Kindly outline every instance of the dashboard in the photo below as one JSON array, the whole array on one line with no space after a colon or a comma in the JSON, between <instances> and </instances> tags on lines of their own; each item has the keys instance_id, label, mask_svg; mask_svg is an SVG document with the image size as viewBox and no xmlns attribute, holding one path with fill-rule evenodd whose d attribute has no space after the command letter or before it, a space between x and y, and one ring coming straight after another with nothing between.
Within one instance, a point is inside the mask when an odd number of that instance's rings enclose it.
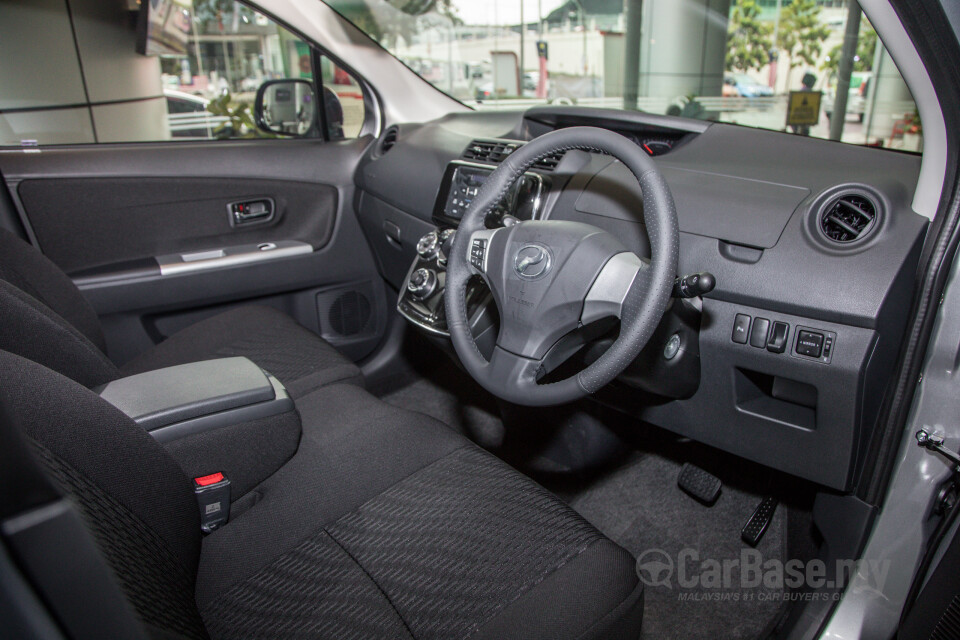
<instances>
[{"instance_id":1,"label":"dashboard","mask_svg":"<svg viewBox=\"0 0 960 640\"><path fill-rule=\"evenodd\" d=\"M675 301L640 358L593 399L654 425L839 491L847 489L870 451L874 423L902 341L927 220L910 210L921 162L918 156L724 124L632 112L574 107L538 107L522 112L481 112L451 115L431 123L395 126L390 147L374 142L357 175L357 213L386 280L405 293L413 277L436 278L433 287L443 287L443 243L426 259L416 251L418 239L434 231L447 239L486 176L518 146L551 130L588 124L625 135L656 160L677 204L680 239L679 276L707 271L715 276L716 288L702 298ZM537 163L506 197L497 216L581 221L611 232L639 256L649 256L641 190L627 169L609 156L573 150ZM442 318L442 304L429 297L416 301L420 320ZM677 335L681 355L665 360L664 348Z\"/></svg>"}]
</instances>

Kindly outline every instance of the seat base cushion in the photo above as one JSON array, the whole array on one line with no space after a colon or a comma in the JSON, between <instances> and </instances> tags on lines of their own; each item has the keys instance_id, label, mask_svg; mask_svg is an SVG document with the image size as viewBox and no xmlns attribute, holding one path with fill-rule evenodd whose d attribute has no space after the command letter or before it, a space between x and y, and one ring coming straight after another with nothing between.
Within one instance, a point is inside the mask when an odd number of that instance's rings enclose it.
<instances>
[{"instance_id":1,"label":"seat base cushion","mask_svg":"<svg viewBox=\"0 0 960 640\"><path fill-rule=\"evenodd\" d=\"M245 356L276 377L283 383L292 397L296 398L324 385L340 382L362 385L362 375L358 367L321 338L299 324L289 316L272 308L258 305L247 305L230 310L187 327L121 367L121 375L127 376L186 363L225 357Z\"/></svg>"},{"instance_id":2,"label":"seat base cushion","mask_svg":"<svg viewBox=\"0 0 960 640\"><path fill-rule=\"evenodd\" d=\"M516 635L505 630L524 628L523 637L560 638L638 636L643 596L630 554L610 541L549 492L430 418L386 405L358 388L335 384L298 400L305 431L300 449L288 465L261 486L239 517L204 540L197 590L198 606L212 637L421 638L502 638Z\"/></svg>"}]
</instances>

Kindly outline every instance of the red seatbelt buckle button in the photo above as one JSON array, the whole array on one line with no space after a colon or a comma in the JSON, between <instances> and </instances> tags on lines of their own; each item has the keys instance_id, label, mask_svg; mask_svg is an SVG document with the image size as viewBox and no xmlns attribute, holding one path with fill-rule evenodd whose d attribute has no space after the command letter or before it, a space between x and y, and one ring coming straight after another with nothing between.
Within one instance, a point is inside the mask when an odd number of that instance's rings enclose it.
<instances>
[{"instance_id":1,"label":"red seatbelt buckle button","mask_svg":"<svg viewBox=\"0 0 960 640\"><path fill-rule=\"evenodd\" d=\"M229 520L230 502L230 482L222 473L218 472L193 479L195 495L197 499L201 518L201 530L205 533L209 533L225 524Z\"/></svg>"},{"instance_id":2,"label":"red seatbelt buckle button","mask_svg":"<svg viewBox=\"0 0 960 640\"><path fill-rule=\"evenodd\" d=\"M226 480L222 473L218 472L210 475L199 477L194 479L195 484L198 486L204 487L219 483L220 482Z\"/></svg>"}]
</instances>

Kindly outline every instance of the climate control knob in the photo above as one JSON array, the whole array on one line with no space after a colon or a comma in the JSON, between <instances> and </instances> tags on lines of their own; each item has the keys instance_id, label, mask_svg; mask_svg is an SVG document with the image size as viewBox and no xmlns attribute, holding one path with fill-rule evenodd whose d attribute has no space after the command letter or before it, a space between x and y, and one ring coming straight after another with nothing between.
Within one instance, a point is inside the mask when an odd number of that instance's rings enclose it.
<instances>
[{"instance_id":1,"label":"climate control knob","mask_svg":"<svg viewBox=\"0 0 960 640\"><path fill-rule=\"evenodd\" d=\"M418 242L416 249L421 258L425 260L431 260L437 256L441 242L437 231L431 231L423 236Z\"/></svg>"},{"instance_id":2,"label":"climate control knob","mask_svg":"<svg viewBox=\"0 0 960 640\"><path fill-rule=\"evenodd\" d=\"M437 277L435 272L429 269L423 268L419 268L412 273L407 285L407 290L415 297L421 299L425 299L432 295L436 289L437 283Z\"/></svg>"}]
</instances>

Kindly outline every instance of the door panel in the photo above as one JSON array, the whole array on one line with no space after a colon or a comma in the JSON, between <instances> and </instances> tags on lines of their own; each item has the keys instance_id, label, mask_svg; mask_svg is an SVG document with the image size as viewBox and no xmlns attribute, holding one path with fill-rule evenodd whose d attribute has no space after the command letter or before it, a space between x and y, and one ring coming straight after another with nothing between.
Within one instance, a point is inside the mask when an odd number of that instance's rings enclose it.
<instances>
[{"instance_id":1,"label":"door panel","mask_svg":"<svg viewBox=\"0 0 960 640\"><path fill-rule=\"evenodd\" d=\"M357 360L370 353L382 337L388 311L382 281L354 213L353 169L372 138L330 143L313 140L241 141L76 147L27 152L0 153L0 168L30 239L76 280L103 320L111 357L121 364L181 327L238 304L256 302L284 310ZM304 243L304 252L276 259L163 275L154 257L291 241ZM265 197L276 203L274 218L268 223L232 227L226 204Z\"/></svg>"},{"instance_id":2,"label":"door panel","mask_svg":"<svg viewBox=\"0 0 960 640\"><path fill-rule=\"evenodd\" d=\"M88 269L180 252L196 252L246 244L299 239L318 250L329 242L336 216L337 189L332 186L277 180L185 177L181 178L130 178L30 179L19 183L18 193L40 247L47 256L70 275ZM250 201L275 203L272 218L265 222L252 221L234 226L228 204Z\"/></svg>"}]
</instances>

